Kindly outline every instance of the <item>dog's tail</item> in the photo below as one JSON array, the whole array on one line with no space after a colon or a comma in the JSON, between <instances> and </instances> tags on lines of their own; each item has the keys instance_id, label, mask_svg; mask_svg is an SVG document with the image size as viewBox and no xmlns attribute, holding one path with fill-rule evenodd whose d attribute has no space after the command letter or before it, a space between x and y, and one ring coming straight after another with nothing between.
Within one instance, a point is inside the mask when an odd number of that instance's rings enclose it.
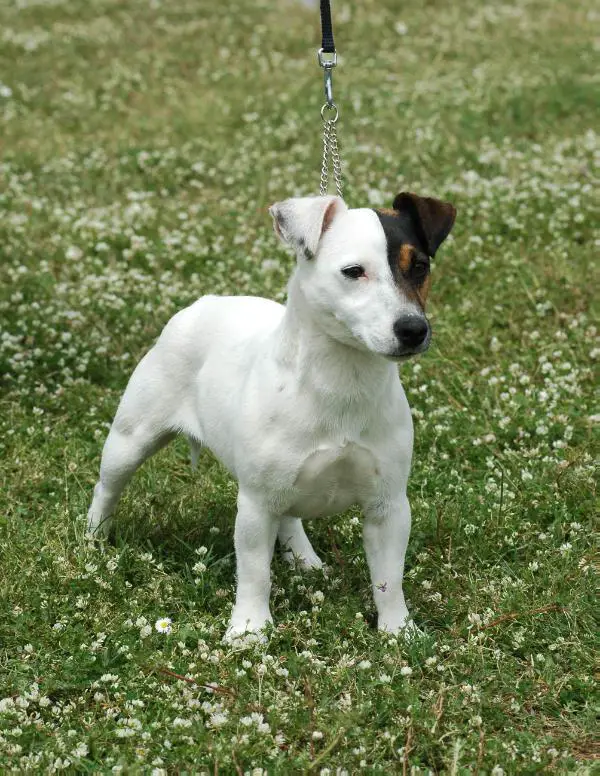
<instances>
[{"instance_id":1,"label":"dog's tail","mask_svg":"<svg viewBox=\"0 0 600 776\"><path fill-rule=\"evenodd\" d=\"M188 436L188 440L190 448L190 457L192 470L196 471L200 455L202 448L202 444L196 440Z\"/></svg>"}]
</instances>

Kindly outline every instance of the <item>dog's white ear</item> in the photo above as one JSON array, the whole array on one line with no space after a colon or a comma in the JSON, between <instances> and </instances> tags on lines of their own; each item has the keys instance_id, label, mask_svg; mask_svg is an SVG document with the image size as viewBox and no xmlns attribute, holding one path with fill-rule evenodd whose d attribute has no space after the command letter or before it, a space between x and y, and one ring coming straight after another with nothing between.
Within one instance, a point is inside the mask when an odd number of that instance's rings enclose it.
<instances>
[{"instance_id":1,"label":"dog's white ear","mask_svg":"<svg viewBox=\"0 0 600 776\"><path fill-rule=\"evenodd\" d=\"M273 218L274 230L284 243L291 245L295 250L296 254L307 259L313 259L316 255L319 242L324 232L329 229L335 218L341 213L347 210L347 206L341 198L336 196L292 198L270 206L269 211Z\"/></svg>"}]
</instances>

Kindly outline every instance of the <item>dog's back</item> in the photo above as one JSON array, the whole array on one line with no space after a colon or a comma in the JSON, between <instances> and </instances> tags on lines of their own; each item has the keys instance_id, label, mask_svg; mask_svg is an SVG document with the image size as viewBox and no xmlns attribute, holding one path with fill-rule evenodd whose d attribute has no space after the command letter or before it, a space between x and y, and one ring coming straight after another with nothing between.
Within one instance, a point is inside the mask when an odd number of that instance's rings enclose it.
<instances>
[{"instance_id":1,"label":"dog's back","mask_svg":"<svg viewBox=\"0 0 600 776\"><path fill-rule=\"evenodd\" d=\"M218 353L223 357L240 343L256 337L262 332L268 332L275 328L283 316L285 307L271 300L259 297L241 296L216 296L208 295L202 297L188 307L175 314L165 326L153 349L160 353L161 360L169 370L197 372L211 352Z\"/></svg>"}]
</instances>

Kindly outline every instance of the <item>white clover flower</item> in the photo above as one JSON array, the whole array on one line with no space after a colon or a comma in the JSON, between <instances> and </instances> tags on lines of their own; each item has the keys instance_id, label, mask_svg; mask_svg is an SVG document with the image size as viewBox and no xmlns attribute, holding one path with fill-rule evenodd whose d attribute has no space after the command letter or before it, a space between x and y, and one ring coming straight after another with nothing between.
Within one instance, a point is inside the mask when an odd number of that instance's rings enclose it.
<instances>
[{"instance_id":1,"label":"white clover flower","mask_svg":"<svg viewBox=\"0 0 600 776\"><path fill-rule=\"evenodd\" d=\"M169 635L172 631L172 622L171 618L165 617L158 619L155 623L155 630L160 633Z\"/></svg>"},{"instance_id":2,"label":"white clover flower","mask_svg":"<svg viewBox=\"0 0 600 776\"><path fill-rule=\"evenodd\" d=\"M179 717L177 717L171 722L172 727L177 728L181 727L182 728L188 728L192 726L192 722L191 720Z\"/></svg>"},{"instance_id":3,"label":"white clover flower","mask_svg":"<svg viewBox=\"0 0 600 776\"><path fill-rule=\"evenodd\" d=\"M139 635L142 640L146 638L151 634L152 630L151 626L149 624L145 624L140 630L140 631Z\"/></svg>"},{"instance_id":4,"label":"white clover flower","mask_svg":"<svg viewBox=\"0 0 600 776\"><path fill-rule=\"evenodd\" d=\"M192 568L193 573L196 574L202 574L206 572L207 568L206 564L201 561L197 561Z\"/></svg>"},{"instance_id":5,"label":"white clover flower","mask_svg":"<svg viewBox=\"0 0 600 776\"><path fill-rule=\"evenodd\" d=\"M357 668L361 670L367 670L371 668L372 664L369 660L362 660L357 664Z\"/></svg>"},{"instance_id":6,"label":"white clover flower","mask_svg":"<svg viewBox=\"0 0 600 776\"><path fill-rule=\"evenodd\" d=\"M324 735L323 732L317 730L312 732L312 739L315 740L319 740L323 739Z\"/></svg>"},{"instance_id":7,"label":"white clover flower","mask_svg":"<svg viewBox=\"0 0 600 776\"><path fill-rule=\"evenodd\" d=\"M400 674L403 676L408 676L412 675L413 671L409 666L403 666L400 670Z\"/></svg>"},{"instance_id":8,"label":"white clover flower","mask_svg":"<svg viewBox=\"0 0 600 776\"><path fill-rule=\"evenodd\" d=\"M369 188L367 191L367 199L369 204L377 206L378 205L383 205L385 201L385 196L383 192L377 189Z\"/></svg>"},{"instance_id":9,"label":"white clover flower","mask_svg":"<svg viewBox=\"0 0 600 776\"><path fill-rule=\"evenodd\" d=\"M226 711L221 711L215 712L211 714L207 723L207 727L212 728L217 728L221 727L227 723L229 713L225 710Z\"/></svg>"},{"instance_id":10,"label":"white clover flower","mask_svg":"<svg viewBox=\"0 0 600 776\"><path fill-rule=\"evenodd\" d=\"M71 753L72 757L79 758L84 757L88 754L89 750L87 745L83 742L80 742L77 746Z\"/></svg>"},{"instance_id":11,"label":"white clover flower","mask_svg":"<svg viewBox=\"0 0 600 776\"><path fill-rule=\"evenodd\" d=\"M13 698L9 697L0 700L0 714L5 712L13 708L15 704Z\"/></svg>"},{"instance_id":12,"label":"white clover flower","mask_svg":"<svg viewBox=\"0 0 600 776\"><path fill-rule=\"evenodd\" d=\"M115 683L118 679L118 675L108 673L104 673L100 678L100 681L106 683Z\"/></svg>"},{"instance_id":13,"label":"white clover flower","mask_svg":"<svg viewBox=\"0 0 600 776\"><path fill-rule=\"evenodd\" d=\"M135 735L135 730L128 727L122 728L116 728L115 733L116 737L121 738L131 737ZM113 770L114 773L114 767Z\"/></svg>"},{"instance_id":14,"label":"white clover flower","mask_svg":"<svg viewBox=\"0 0 600 776\"><path fill-rule=\"evenodd\" d=\"M81 259L83 255L81 249L75 246L70 246L65 253L66 259L74 261L77 261Z\"/></svg>"}]
</instances>

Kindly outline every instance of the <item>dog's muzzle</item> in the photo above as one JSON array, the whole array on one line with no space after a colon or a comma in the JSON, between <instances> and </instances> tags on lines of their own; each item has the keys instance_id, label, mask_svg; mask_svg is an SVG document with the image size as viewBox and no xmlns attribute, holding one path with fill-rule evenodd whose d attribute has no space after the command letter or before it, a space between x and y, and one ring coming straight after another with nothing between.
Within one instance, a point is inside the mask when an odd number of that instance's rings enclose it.
<instances>
[{"instance_id":1,"label":"dog's muzzle","mask_svg":"<svg viewBox=\"0 0 600 776\"><path fill-rule=\"evenodd\" d=\"M395 353L391 354L395 358L403 358L420 353L427 349L430 341L431 335L429 323L424 317L416 315L405 315L395 321L393 328L394 332L398 340L398 347Z\"/></svg>"}]
</instances>

